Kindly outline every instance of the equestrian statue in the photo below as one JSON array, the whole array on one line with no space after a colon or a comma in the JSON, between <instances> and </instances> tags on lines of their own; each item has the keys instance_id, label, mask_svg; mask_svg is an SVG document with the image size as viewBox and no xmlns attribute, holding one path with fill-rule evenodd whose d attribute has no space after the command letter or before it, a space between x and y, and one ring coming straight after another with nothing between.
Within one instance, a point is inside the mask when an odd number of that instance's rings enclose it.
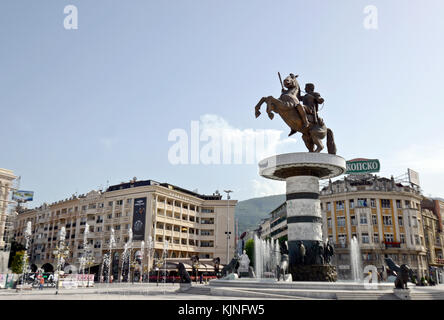
<instances>
[{"instance_id":1,"label":"equestrian statue","mask_svg":"<svg viewBox=\"0 0 444 320\"><path fill-rule=\"evenodd\" d=\"M327 136L327 148L329 154L336 154L336 147L332 130L327 128L322 118L318 117L319 104L323 104L324 100L319 93L314 91L315 87L312 83L305 84L305 95L301 95L301 91L297 79L298 75L291 74L282 81L279 73L278 73L282 88L281 96L277 99L271 96L261 98L255 108L255 114L256 118L260 116L260 108L264 102L267 106L266 111L270 119L274 118L273 112L279 114L284 121L291 129L289 136L297 132L302 133L302 138L309 152L314 152L318 153L325 148L322 141Z\"/></svg>"}]
</instances>

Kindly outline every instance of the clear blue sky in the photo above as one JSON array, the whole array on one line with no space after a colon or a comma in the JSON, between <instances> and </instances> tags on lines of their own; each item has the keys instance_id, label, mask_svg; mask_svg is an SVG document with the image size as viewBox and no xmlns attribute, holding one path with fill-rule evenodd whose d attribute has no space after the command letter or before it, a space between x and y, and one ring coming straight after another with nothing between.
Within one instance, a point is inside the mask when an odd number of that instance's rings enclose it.
<instances>
[{"instance_id":1,"label":"clear blue sky","mask_svg":"<svg viewBox=\"0 0 444 320\"><path fill-rule=\"evenodd\" d=\"M298 73L301 84L313 81L326 102L321 114L335 134L339 154L347 159L360 157L380 159L382 176L402 175L409 167L419 172L424 193L443 197L444 163L443 121L444 25L444 4L443 0L411 1L394 0L282 1L113 1L59 1L4 1L0 2L0 121L0 167L10 169L22 176L21 189L35 191L35 200L30 206L65 198L76 192L84 193L102 186L126 181L135 176L139 179L153 179L208 193L229 188L235 191L233 197L240 200L281 190L258 176L256 165L172 165L168 162L169 132L176 127L190 131L190 122L208 114L216 115L236 129L273 129L282 131L282 140L289 130L278 116L271 122L266 116L255 120L253 109L260 97L267 95L280 96L280 87L276 73ZM63 8L70 3L78 7L78 30L65 30ZM378 10L378 30L368 30L363 27L364 8L374 4ZM306 151L298 134L293 143L282 148L281 152Z\"/></svg>"}]
</instances>

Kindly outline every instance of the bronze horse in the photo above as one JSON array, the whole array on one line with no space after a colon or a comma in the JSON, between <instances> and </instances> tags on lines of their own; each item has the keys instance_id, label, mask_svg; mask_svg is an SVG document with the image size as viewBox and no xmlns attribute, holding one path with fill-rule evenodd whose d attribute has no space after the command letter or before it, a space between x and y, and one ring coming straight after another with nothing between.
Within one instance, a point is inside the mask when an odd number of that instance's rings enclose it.
<instances>
[{"instance_id":1,"label":"bronze horse","mask_svg":"<svg viewBox=\"0 0 444 320\"><path fill-rule=\"evenodd\" d=\"M326 127L322 119L318 118L318 123L314 123L314 119L312 115L308 115L311 125L304 128L304 123L295 105L291 105L287 100L286 102L282 94L281 99L277 99L272 96L262 97L255 108L255 114L256 118L260 116L261 112L259 111L262 104L266 103L267 107L266 111L271 121L274 117L273 112L279 114L286 124L292 129L292 133L290 135L296 132L302 132L302 138L309 152L321 152L324 148L322 141L327 135L327 148L329 154L336 154L336 148L332 130ZM295 76L290 74L284 81L285 86L295 91L297 96L300 97L300 88ZM313 149L315 145L317 148Z\"/></svg>"}]
</instances>

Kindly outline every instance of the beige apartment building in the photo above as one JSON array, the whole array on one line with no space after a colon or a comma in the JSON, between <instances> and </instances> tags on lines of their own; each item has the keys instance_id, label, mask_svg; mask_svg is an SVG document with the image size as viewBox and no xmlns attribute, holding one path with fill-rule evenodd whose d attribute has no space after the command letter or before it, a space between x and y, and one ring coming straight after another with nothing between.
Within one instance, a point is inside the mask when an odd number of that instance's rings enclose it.
<instances>
[{"instance_id":1,"label":"beige apartment building","mask_svg":"<svg viewBox=\"0 0 444 320\"><path fill-rule=\"evenodd\" d=\"M7 232L6 228L8 219L8 206L10 202L10 194L12 187L13 180L17 178L13 173L13 171L5 169L0 168L0 250L4 250L7 239L4 238L7 236Z\"/></svg>"},{"instance_id":2,"label":"beige apartment building","mask_svg":"<svg viewBox=\"0 0 444 320\"><path fill-rule=\"evenodd\" d=\"M424 229L424 235L427 252L427 257L429 268L429 276L439 283L444 283L444 234L442 216L442 212L444 212L444 201L435 199L424 198L421 202L422 210L421 211Z\"/></svg>"},{"instance_id":3,"label":"beige apartment building","mask_svg":"<svg viewBox=\"0 0 444 320\"><path fill-rule=\"evenodd\" d=\"M354 236L358 241L362 256L363 265L373 265L380 268L384 265L384 258L390 257L398 264L408 264L419 278L427 275L427 262L425 242L424 238L420 204L423 197L418 189L395 182L394 177L390 179L369 175L350 175L334 182L323 188L320 195L323 218L323 230L325 237L335 244L336 253L333 260L336 264L340 272L347 273L350 267L349 262L350 241Z\"/></svg>"},{"instance_id":4,"label":"beige apartment building","mask_svg":"<svg viewBox=\"0 0 444 320\"><path fill-rule=\"evenodd\" d=\"M91 191L85 195L75 196L55 203L19 213L15 227L15 236L17 241L24 243L24 231L28 220L32 222L32 244L29 250L32 264L49 270L56 267L56 261L53 252L58 243L59 232L63 226L66 230L66 242L70 252L66 262L77 267L84 252L84 236L86 224L89 228L87 240L96 264L101 265L104 254L109 253L111 229L114 229L116 245L113 249L113 254L121 255L125 244L128 240L130 227L133 233L132 254L140 250L142 241L145 242L146 257L149 238L153 240L153 247L150 253L150 266L161 257L164 249L165 241L168 241L167 258L189 258L195 254L204 260L219 257L222 264L233 257L235 249L235 239L232 235L227 242L226 228L234 236L234 209L238 200L222 200L222 196L217 193L212 195L203 195L166 183L161 183L151 180L139 181L133 180L129 182L111 186L105 192Z\"/></svg>"},{"instance_id":5,"label":"beige apartment building","mask_svg":"<svg viewBox=\"0 0 444 320\"><path fill-rule=\"evenodd\" d=\"M348 277L350 273L350 244L352 237L356 237L360 247L363 265L375 265L380 271L385 264L384 258L390 257L398 264L409 264L419 277L427 275L427 251L424 237L421 212L421 201L423 197L416 188L397 183L392 179L383 178L372 175L362 175L358 176L348 175L343 179L330 182L320 191L321 209L323 217L323 238L334 244L335 254L331 262L337 266L339 277ZM286 205L284 203L271 213L271 217L263 222L259 229L262 238L270 237L274 239L283 237L287 234L286 215Z\"/></svg>"}]
</instances>

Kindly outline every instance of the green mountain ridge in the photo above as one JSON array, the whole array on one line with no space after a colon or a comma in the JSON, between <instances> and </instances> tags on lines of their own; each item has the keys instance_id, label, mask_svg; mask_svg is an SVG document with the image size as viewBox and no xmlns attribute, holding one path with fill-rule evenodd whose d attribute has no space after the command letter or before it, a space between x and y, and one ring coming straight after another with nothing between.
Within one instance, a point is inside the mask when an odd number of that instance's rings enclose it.
<instances>
[{"instance_id":1,"label":"green mountain ridge","mask_svg":"<svg viewBox=\"0 0 444 320\"><path fill-rule=\"evenodd\" d=\"M263 197L254 198L238 202L238 203L235 209L235 218L238 219L239 234L242 234L244 231L257 229L261 220L269 217L270 212L280 206L285 200L285 194L280 195L276 195Z\"/></svg>"}]
</instances>

